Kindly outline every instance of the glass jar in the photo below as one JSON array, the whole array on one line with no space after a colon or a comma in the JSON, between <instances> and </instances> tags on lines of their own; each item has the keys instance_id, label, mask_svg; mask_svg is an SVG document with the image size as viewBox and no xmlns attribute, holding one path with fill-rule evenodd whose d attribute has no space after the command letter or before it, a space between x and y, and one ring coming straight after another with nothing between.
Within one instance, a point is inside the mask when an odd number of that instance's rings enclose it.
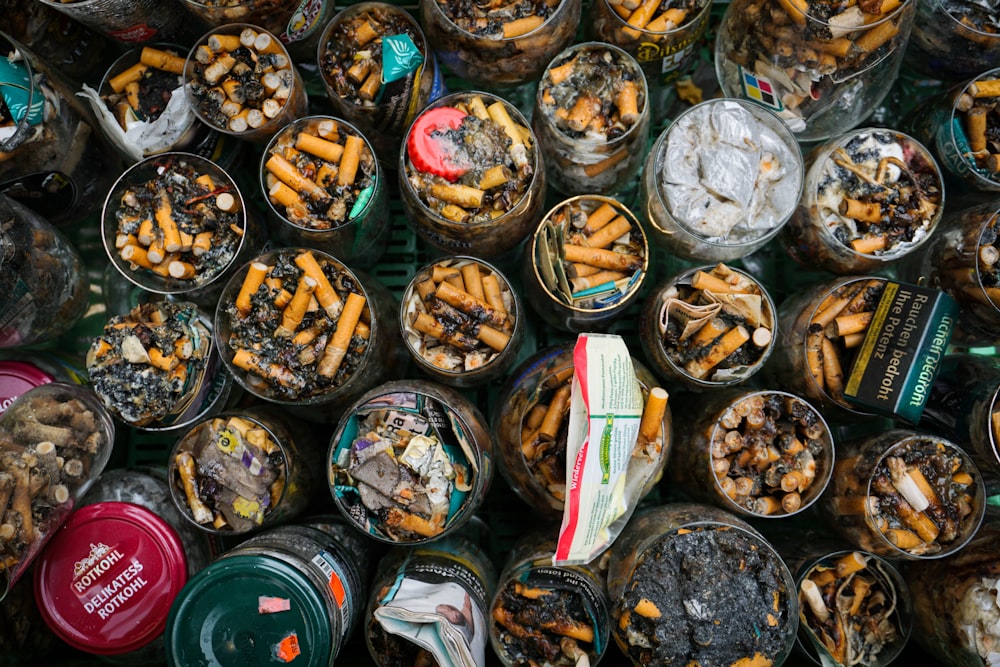
<instances>
[{"instance_id":1,"label":"glass jar","mask_svg":"<svg viewBox=\"0 0 1000 667\"><path fill-rule=\"evenodd\" d=\"M164 470L147 471L116 469L103 474L82 500L80 509L71 516L47 547L34 572L35 593L47 624L70 646L121 664L149 662L164 658L162 634L171 604L187 580L211 561L211 546L205 535L187 526L170 502Z\"/></svg>"},{"instance_id":2,"label":"glass jar","mask_svg":"<svg viewBox=\"0 0 1000 667\"><path fill-rule=\"evenodd\" d=\"M240 385L256 397L281 406L299 418L315 421L336 422L344 407L372 386L402 374L407 356L399 341L396 298L379 281L353 270L325 252L303 248L283 248L260 255L233 275L221 295L215 314L216 340L224 363ZM308 304L313 295L321 308L308 312ZM266 340L275 343L263 348L260 343Z\"/></svg>"},{"instance_id":3,"label":"glass jar","mask_svg":"<svg viewBox=\"0 0 1000 667\"><path fill-rule=\"evenodd\" d=\"M335 536L317 528L303 525L285 525L266 531L228 551L189 581L172 606L165 633L168 662L172 664L210 663L229 667L249 662L296 661L308 667L331 666L361 618L366 584L354 559L354 545L342 545Z\"/></svg>"},{"instance_id":4,"label":"glass jar","mask_svg":"<svg viewBox=\"0 0 1000 667\"><path fill-rule=\"evenodd\" d=\"M687 109L662 131L646 158L639 199L649 222L650 240L674 256L693 261L730 261L749 255L775 236L792 214L801 195L804 172L802 155L794 136L780 119L762 106L739 99L711 99Z\"/></svg>"},{"instance_id":5,"label":"glass jar","mask_svg":"<svg viewBox=\"0 0 1000 667\"><path fill-rule=\"evenodd\" d=\"M510 667L533 663L549 664L553 667L573 667L585 659L590 666L598 664L608 648L610 637L610 602L607 596L603 573L594 565L553 566L552 562L556 549L556 541L536 530L517 539L499 576L497 588L490 606L489 632L492 648L505 666Z\"/></svg>"},{"instance_id":6,"label":"glass jar","mask_svg":"<svg viewBox=\"0 0 1000 667\"><path fill-rule=\"evenodd\" d=\"M363 268L375 266L386 250L391 232L385 171L375 155L373 143L351 124L329 116L307 116L285 126L269 142L260 162L259 183L266 197L268 217L275 228L275 237L286 245L307 247L323 251L353 266Z\"/></svg>"},{"instance_id":7,"label":"glass jar","mask_svg":"<svg viewBox=\"0 0 1000 667\"><path fill-rule=\"evenodd\" d=\"M436 100L423 110L409 128L399 158L399 189L408 223L421 239L443 252L473 255L487 259L501 256L522 241L538 221L545 200L545 169L541 151L525 117L509 102L488 93L458 92Z\"/></svg>"},{"instance_id":8,"label":"glass jar","mask_svg":"<svg viewBox=\"0 0 1000 667\"><path fill-rule=\"evenodd\" d=\"M617 47L595 41L572 45L555 56L542 75L534 101L532 125L546 159L546 182L555 189L568 195L589 194L610 195L623 190L632 183L642 165L644 152L647 147L651 112L646 78L633 57Z\"/></svg>"},{"instance_id":9,"label":"glass jar","mask_svg":"<svg viewBox=\"0 0 1000 667\"><path fill-rule=\"evenodd\" d=\"M675 662L685 665L697 660L700 664L782 664L794 645L799 610L793 577L771 545L750 525L723 510L691 503L671 503L635 514L612 549L607 576L609 597L612 601L612 632L619 646L637 667Z\"/></svg>"},{"instance_id":10,"label":"glass jar","mask_svg":"<svg viewBox=\"0 0 1000 667\"><path fill-rule=\"evenodd\" d=\"M640 340L645 357L660 376L693 391L703 391L742 383L748 380L764 366L776 344L776 308L764 285L748 273L720 264L689 269L667 279L657 291L648 297L641 311L639 326Z\"/></svg>"},{"instance_id":11,"label":"glass jar","mask_svg":"<svg viewBox=\"0 0 1000 667\"><path fill-rule=\"evenodd\" d=\"M0 194L0 296L0 348L18 347L54 339L70 330L83 315L88 305L88 281L81 256L62 234L35 212Z\"/></svg>"},{"instance_id":12,"label":"glass jar","mask_svg":"<svg viewBox=\"0 0 1000 667\"><path fill-rule=\"evenodd\" d=\"M216 130L253 143L266 143L281 127L308 114L308 101L304 83L286 48L275 35L248 23L231 23L213 29L198 39L188 55L185 67L185 89L190 104L201 121ZM231 53L238 50L243 59L253 58L253 68L245 62L240 65ZM244 87L240 77L247 78L251 85Z\"/></svg>"},{"instance_id":13,"label":"glass jar","mask_svg":"<svg viewBox=\"0 0 1000 667\"><path fill-rule=\"evenodd\" d=\"M719 26L715 49L716 72L724 95L751 100L777 113L801 142L818 141L839 135L859 125L882 101L897 77L913 22L916 1L865 6L876 10L868 13L860 6L844 2L833 5L805 0L786 2L779 0L738 0L730 4Z\"/></svg>"},{"instance_id":14,"label":"glass jar","mask_svg":"<svg viewBox=\"0 0 1000 667\"><path fill-rule=\"evenodd\" d=\"M419 369L437 381L456 387L470 387L484 384L501 376L512 367L520 351L526 332L525 316L520 299L505 276L491 264L473 257L451 256L436 260L418 270L403 292L400 314L400 325L407 351Z\"/></svg>"},{"instance_id":15,"label":"glass jar","mask_svg":"<svg viewBox=\"0 0 1000 667\"><path fill-rule=\"evenodd\" d=\"M5 584L3 594L15 583L69 515L108 462L114 444L115 428L113 421L93 391L76 385L54 382L31 389L20 396L0 417L0 442L0 499L5 510L4 521L0 526L0 567ZM32 491L33 479L43 482L38 490Z\"/></svg>"},{"instance_id":16,"label":"glass jar","mask_svg":"<svg viewBox=\"0 0 1000 667\"><path fill-rule=\"evenodd\" d=\"M606 329L638 300L650 268L650 250L644 229L632 211L614 198L598 195L581 195L559 202L545 214L525 249L525 258L521 270L525 298L539 317L552 327L571 332Z\"/></svg>"},{"instance_id":17,"label":"glass jar","mask_svg":"<svg viewBox=\"0 0 1000 667\"><path fill-rule=\"evenodd\" d=\"M985 485L979 470L968 454L944 438L901 429L890 430L842 444L831 487L824 500L823 506L834 528L855 547L885 557L911 560L944 557L959 551L975 534L982 522L985 510Z\"/></svg>"},{"instance_id":18,"label":"glass jar","mask_svg":"<svg viewBox=\"0 0 1000 667\"><path fill-rule=\"evenodd\" d=\"M783 239L790 254L803 266L821 268L841 275L857 275L879 272L894 262L919 249L931 237L944 210L944 181L936 161L924 146L907 135L892 129L861 128L840 136L813 150L807 158L804 192L797 209L785 229ZM877 193L872 192L872 183L880 184Z\"/></svg>"},{"instance_id":19,"label":"glass jar","mask_svg":"<svg viewBox=\"0 0 1000 667\"><path fill-rule=\"evenodd\" d=\"M113 266L128 281L147 291L195 303L205 309L213 309L226 282L240 266L257 254L264 243L267 232L253 205L248 206L235 180L213 161L189 153L169 152L144 159L123 172L107 194L102 213L102 241Z\"/></svg>"},{"instance_id":20,"label":"glass jar","mask_svg":"<svg viewBox=\"0 0 1000 667\"><path fill-rule=\"evenodd\" d=\"M153 0L72 0L64 2L60 0L39 0L45 4L65 14L98 32L107 36L120 43L131 44L142 44L158 41L173 40L184 42L195 35L193 28L187 21L183 12L179 12L174 4Z\"/></svg>"},{"instance_id":21,"label":"glass jar","mask_svg":"<svg viewBox=\"0 0 1000 667\"><path fill-rule=\"evenodd\" d=\"M493 474L493 441L481 412L466 398L454 389L423 380L404 380L385 383L368 391L345 411L330 441L328 477L330 491L338 509L359 531L385 544L420 544L450 536L470 520L483 502Z\"/></svg>"},{"instance_id":22,"label":"glass jar","mask_svg":"<svg viewBox=\"0 0 1000 667\"><path fill-rule=\"evenodd\" d=\"M954 80L963 79L1000 66L1000 35L997 30L998 14L995 7L972 0L922 0L916 3L916 13L906 60L908 65L932 78L942 80Z\"/></svg>"},{"instance_id":23,"label":"glass jar","mask_svg":"<svg viewBox=\"0 0 1000 667\"><path fill-rule=\"evenodd\" d=\"M240 535L285 522L303 512L322 484L322 470L311 463L320 456L319 447L306 429L293 425L274 408L258 406L219 414L196 423L177 441L169 455L170 497L179 513L189 524L221 537Z\"/></svg>"},{"instance_id":24,"label":"glass jar","mask_svg":"<svg viewBox=\"0 0 1000 667\"><path fill-rule=\"evenodd\" d=\"M700 413L677 443L676 460L671 469L673 483L695 500L713 504L731 512L754 519L788 517L804 511L819 499L829 483L834 467L834 443L831 431L819 411L797 396L778 390L749 390L727 389L717 391L705 399L699 398L697 409L691 411Z\"/></svg>"},{"instance_id":25,"label":"glass jar","mask_svg":"<svg viewBox=\"0 0 1000 667\"><path fill-rule=\"evenodd\" d=\"M388 169L396 169L401 139L417 112L442 94L443 85L436 61L420 26L414 17L401 7L385 2L360 2L341 10L323 29L317 59L326 93L337 115L348 120L367 135L379 160Z\"/></svg>"}]
</instances>

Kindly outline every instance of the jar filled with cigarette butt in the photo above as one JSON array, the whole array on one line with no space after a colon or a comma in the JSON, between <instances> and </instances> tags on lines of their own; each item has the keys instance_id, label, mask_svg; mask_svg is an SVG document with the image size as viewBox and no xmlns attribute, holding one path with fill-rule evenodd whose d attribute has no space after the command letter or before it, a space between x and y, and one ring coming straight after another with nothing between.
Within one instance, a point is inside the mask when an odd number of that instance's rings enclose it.
<instances>
[{"instance_id":1,"label":"jar filled with cigarette butt","mask_svg":"<svg viewBox=\"0 0 1000 667\"><path fill-rule=\"evenodd\" d=\"M454 256L441 258L419 269L403 292L400 314L400 327L409 353L419 369L434 379L450 386L465 387L481 385L501 376L515 363L525 335L524 314L520 299L507 278L493 265L473 257Z\"/></svg>"},{"instance_id":2,"label":"jar filled with cigarette butt","mask_svg":"<svg viewBox=\"0 0 1000 667\"><path fill-rule=\"evenodd\" d=\"M832 433L819 411L798 396L779 390L749 390L730 389L715 391L708 400L700 398L695 412L699 413L677 442L676 459L671 469L673 482L693 498L750 518L783 518L804 511L819 499L829 483L834 464L834 445Z\"/></svg>"},{"instance_id":3,"label":"jar filled with cigarette butt","mask_svg":"<svg viewBox=\"0 0 1000 667\"><path fill-rule=\"evenodd\" d=\"M551 326L566 331L575 332L607 328L638 300L649 270L649 249L645 233L637 218L629 209L614 198L598 195L581 195L561 201L546 213L526 247L522 273L526 300L541 319Z\"/></svg>"},{"instance_id":4,"label":"jar filled with cigarette butt","mask_svg":"<svg viewBox=\"0 0 1000 667\"><path fill-rule=\"evenodd\" d=\"M386 249L391 229L386 193L385 172L374 154L372 144L359 130L345 121L326 116L307 116L285 126L269 142L261 161L260 182L268 204L269 217L277 227L276 236L288 245L308 247L328 253L353 266L370 267L375 265Z\"/></svg>"},{"instance_id":5,"label":"jar filled with cigarette butt","mask_svg":"<svg viewBox=\"0 0 1000 667\"><path fill-rule=\"evenodd\" d=\"M906 59L907 65L935 79L950 81L963 79L1000 66L1000 14L995 6L973 0L930 0L918 2Z\"/></svg>"},{"instance_id":6,"label":"jar filled with cigarette butt","mask_svg":"<svg viewBox=\"0 0 1000 667\"><path fill-rule=\"evenodd\" d=\"M265 240L266 229L254 207L247 205L236 183L228 173L208 159L189 153L171 152L146 158L126 170L118 179L107 195L102 213L102 238L105 250L116 270L130 282L147 291L191 301L206 309L214 307L226 282L239 266L258 253Z\"/></svg>"},{"instance_id":7,"label":"jar filled with cigarette butt","mask_svg":"<svg viewBox=\"0 0 1000 667\"><path fill-rule=\"evenodd\" d=\"M515 493L535 511L547 517L562 517L567 491L566 464L571 395L574 370L573 358L574 341L538 350L514 369L502 387L496 403L500 407L491 419L502 463L501 471ZM626 501L631 508L660 481L672 447L672 419L667 393L644 366L633 358L632 363L644 400L640 429L628 464L626 488Z\"/></svg>"},{"instance_id":8,"label":"jar filled with cigarette butt","mask_svg":"<svg viewBox=\"0 0 1000 667\"><path fill-rule=\"evenodd\" d=\"M775 236L793 213L801 194L804 175L803 158L795 137L777 116L762 106L740 99L712 99L687 109L661 133L646 158L639 199L649 220L651 241L679 258L695 261L730 261L749 255Z\"/></svg>"},{"instance_id":9,"label":"jar filled with cigarette butt","mask_svg":"<svg viewBox=\"0 0 1000 667\"><path fill-rule=\"evenodd\" d=\"M453 534L471 519L484 500L493 474L493 440L482 414L467 398L454 389L420 379L387 382L370 390L345 411L330 441L328 476L330 491L339 511L360 531L380 542L391 544L421 544Z\"/></svg>"},{"instance_id":10,"label":"jar filled with cigarette butt","mask_svg":"<svg viewBox=\"0 0 1000 667\"><path fill-rule=\"evenodd\" d=\"M763 367L776 343L776 309L770 296L762 284L747 273L720 263L714 266L705 266L684 271L668 279L647 301L640 318L639 333L645 357L662 377L684 384L689 390L700 391L742 383L752 377Z\"/></svg>"},{"instance_id":11,"label":"jar filled with cigarette butt","mask_svg":"<svg viewBox=\"0 0 1000 667\"><path fill-rule=\"evenodd\" d=\"M846 380L863 341L877 305L886 285L886 279L875 277L844 277L794 293L783 302L779 311L779 328L783 342L775 351L769 372L774 372L773 379L782 383L823 409L835 407L843 413L855 416L871 416L849 402L844 396Z\"/></svg>"},{"instance_id":12,"label":"jar filled with cigarette butt","mask_svg":"<svg viewBox=\"0 0 1000 667\"><path fill-rule=\"evenodd\" d=\"M294 0L180 0L180 4L205 23L215 26L223 26L238 22L248 23L265 29L282 42L296 61L312 58L315 53L321 31L334 12L334 2L330 0L312 0L305 2Z\"/></svg>"},{"instance_id":13,"label":"jar filled with cigarette butt","mask_svg":"<svg viewBox=\"0 0 1000 667\"><path fill-rule=\"evenodd\" d=\"M716 72L724 95L750 100L777 113L800 141L818 141L839 135L859 125L881 102L895 81L901 65L912 26L917 2L905 0L882 0L861 5L845 1L832 3L809 0L738 0L729 6L719 26L715 50Z\"/></svg>"},{"instance_id":14,"label":"jar filled with cigarette butt","mask_svg":"<svg viewBox=\"0 0 1000 667\"><path fill-rule=\"evenodd\" d=\"M16 348L52 339L70 330L83 315L88 305L88 282L82 259L78 252L60 232L34 211L6 196L0 194L0 323L0 348Z\"/></svg>"},{"instance_id":15,"label":"jar filled with cigarette butt","mask_svg":"<svg viewBox=\"0 0 1000 667\"><path fill-rule=\"evenodd\" d=\"M792 649L795 639L799 611L792 574L770 544L750 525L722 509L691 503L671 503L636 513L612 548L608 571L608 590L612 605L612 630L615 641L636 667L666 664L782 664Z\"/></svg>"},{"instance_id":16,"label":"jar filled with cigarette butt","mask_svg":"<svg viewBox=\"0 0 1000 667\"><path fill-rule=\"evenodd\" d=\"M562 193L573 195L588 193L611 194L624 189L641 169L649 132L650 112L646 78L632 56L613 45L589 42L571 46L556 56L543 73L534 102L533 127L546 158L547 183Z\"/></svg>"},{"instance_id":17,"label":"jar filled with cigarette butt","mask_svg":"<svg viewBox=\"0 0 1000 667\"><path fill-rule=\"evenodd\" d=\"M74 93L76 84L69 81L59 69L0 30L0 157L0 182L5 195L32 209L57 227L83 222L92 212L110 185L119 163L105 148L89 123Z\"/></svg>"},{"instance_id":18,"label":"jar filled with cigarette butt","mask_svg":"<svg viewBox=\"0 0 1000 667\"><path fill-rule=\"evenodd\" d=\"M304 83L287 50L277 37L265 30L246 23L233 23L213 29L201 37L188 54L185 70L186 90L189 101L199 119L213 129L251 142L262 143L268 141L281 127L308 114L307 96Z\"/></svg>"},{"instance_id":19,"label":"jar filled with cigarette butt","mask_svg":"<svg viewBox=\"0 0 1000 667\"><path fill-rule=\"evenodd\" d=\"M332 665L360 620L367 588L363 563L355 561L356 546L314 525L290 525L273 527L231 549L191 579L177 597L171 609L165 632L168 664L211 664L227 666L293 661L306 667L326 667Z\"/></svg>"},{"instance_id":20,"label":"jar filled with cigarette butt","mask_svg":"<svg viewBox=\"0 0 1000 667\"><path fill-rule=\"evenodd\" d=\"M902 429L892 429L874 435L840 444L832 482L822 504L831 524L841 536L857 548L890 558L907 559L941 558L959 551L978 530L985 513L985 485L978 467L965 451L943 438Z\"/></svg>"},{"instance_id":21,"label":"jar filled with cigarette butt","mask_svg":"<svg viewBox=\"0 0 1000 667\"><path fill-rule=\"evenodd\" d=\"M489 624L491 644L502 663L508 667L533 663L551 665L555 667L575 667L581 664L597 665L608 648L610 637L610 602L607 596L603 573L594 565L553 566L552 560L556 550L556 541L535 531L521 538L515 543L499 578L496 592L492 599Z\"/></svg>"},{"instance_id":22,"label":"jar filled with cigarette butt","mask_svg":"<svg viewBox=\"0 0 1000 667\"><path fill-rule=\"evenodd\" d=\"M117 663L148 664L165 659L162 634L172 602L187 580L211 561L211 545L206 535L187 525L171 503L163 469L117 469L105 472L83 498L80 509L71 516L44 551L34 572L34 585L45 622L70 646Z\"/></svg>"},{"instance_id":23,"label":"jar filled with cigarette butt","mask_svg":"<svg viewBox=\"0 0 1000 667\"><path fill-rule=\"evenodd\" d=\"M618 46L636 59L641 67L651 87L671 83L687 73L694 61L698 44L708 27L712 3L705 0L597 0L591 6L589 22L594 39Z\"/></svg>"},{"instance_id":24,"label":"jar filled with cigarette butt","mask_svg":"<svg viewBox=\"0 0 1000 667\"><path fill-rule=\"evenodd\" d=\"M195 36L194 28L183 11L179 11L175 3L158 0L39 0L43 3L119 43L128 45L145 44L157 41L173 41L185 42Z\"/></svg>"},{"instance_id":25,"label":"jar filled with cigarette butt","mask_svg":"<svg viewBox=\"0 0 1000 667\"><path fill-rule=\"evenodd\" d=\"M932 658L957 667L979 667L990 664L996 656L996 647L1000 639L1000 613L997 601L997 582L1000 577L1000 516L991 508L986 520L976 535L962 551L947 558L907 563L903 574L910 588L914 607L914 638Z\"/></svg>"},{"instance_id":26,"label":"jar filled with cigarette butt","mask_svg":"<svg viewBox=\"0 0 1000 667\"><path fill-rule=\"evenodd\" d=\"M536 81L552 57L571 44L579 26L582 5L581 0L520 0L504 6L464 4L455 0L420 0L420 19L439 61L455 75L477 86L506 88Z\"/></svg>"},{"instance_id":27,"label":"jar filled with cigarette butt","mask_svg":"<svg viewBox=\"0 0 1000 667\"><path fill-rule=\"evenodd\" d=\"M862 128L838 137L813 151L807 158L807 170L803 195L798 207L785 229L783 239L790 254L803 265L822 268L838 274L855 275L878 272L891 263L917 250L929 239L944 211L944 181L935 159L924 146L906 134L888 129Z\"/></svg>"},{"instance_id":28,"label":"jar filled with cigarette butt","mask_svg":"<svg viewBox=\"0 0 1000 667\"><path fill-rule=\"evenodd\" d=\"M423 110L409 128L399 157L399 190L408 222L419 237L441 251L490 258L501 256L522 241L536 224L541 214L545 196L545 172L542 154L526 119L513 105L489 93L458 92L439 99Z\"/></svg>"},{"instance_id":29,"label":"jar filled with cigarette butt","mask_svg":"<svg viewBox=\"0 0 1000 667\"><path fill-rule=\"evenodd\" d=\"M992 345L999 339L1000 313L1000 202L989 202L957 211L949 211L943 218L938 231L923 252L904 261L899 268L900 274L910 281L938 288L952 297L959 305L959 316L952 335L953 342L966 345Z\"/></svg>"},{"instance_id":30,"label":"jar filled with cigarette butt","mask_svg":"<svg viewBox=\"0 0 1000 667\"><path fill-rule=\"evenodd\" d=\"M284 248L259 256L234 275L223 292L216 311L216 338L223 360L239 384L256 397L282 406L303 420L332 422L338 420L342 409L369 388L401 373L406 363L406 353L399 344L396 298L377 280L359 274L328 254L304 248Z\"/></svg>"},{"instance_id":31,"label":"jar filled with cigarette butt","mask_svg":"<svg viewBox=\"0 0 1000 667\"><path fill-rule=\"evenodd\" d=\"M301 513L322 485L322 469L312 464L321 454L319 446L304 428L294 429L289 421L273 408L260 406L239 411L227 412L203 420L191 427L175 444L169 456L170 497L181 515L192 525L223 537L241 535L285 522Z\"/></svg>"},{"instance_id":32,"label":"jar filled with cigarette butt","mask_svg":"<svg viewBox=\"0 0 1000 667\"><path fill-rule=\"evenodd\" d=\"M187 49L171 44L158 43L126 52L109 67L96 90L85 84L80 95L90 103L100 129L111 144L130 165L146 157L169 151L199 152L203 147L210 150L220 136L198 120L184 92L184 71Z\"/></svg>"},{"instance_id":33,"label":"jar filled with cigarette butt","mask_svg":"<svg viewBox=\"0 0 1000 667\"><path fill-rule=\"evenodd\" d=\"M219 411L228 399L232 386L232 378L224 369L213 341L210 321L194 304L186 302L156 302L140 304L127 313L109 319L100 335L96 337L87 354L87 370L94 389L112 415L127 425L146 431L169 431L182 429L202 417Z\"/></svg>"},{"instance_id":34,"label":"jar filled with cigarette butt","mask_svg":"<svg viewBox=\"0 0 1000 667\"><path fill-rule=\"evenodd\" d=\"M379 562L366 607L365 639L374 665L487 665L489 606L497 585L497 574L492 562L475 538L474 531L465 531L417 549L397 547L390 550Z\"/></svg>"},{"instance_id":35,"label":"jar filled with cigarette butt","mask_svg":"<svg viewBox=\"0 0 1000 667\"><path fill-rule=\"evenodd\" d=\"M327 95L337 114L360 128L368 137L378 158L388 168L395 170L402 137L417 112L440 94L439 75L436 61L420 26L410 13L398 6L384 2L360 2L340 11L324 28L318 52L318 64Z\"/></svg>"},{"instance_id":36,"label":"jar filled with cigarette butt","mask_svg":"<svg viewBox=\"0 0 1000 667\"><path fill-rule=\"evenodd\" d=\"M976 464L985 472L1000 474L1000 362L994 356L964 353L951 353L942 358L938 374L928 396L920 426L942 435L959 444L971 454Z\"/></svg>"},{"instance_id":37,"label":"jar filled with cigarette butt","mask_svg":"<svg viewBox=\"0 0 1000 667\"><path fill-rule=\"evenodd\" d=\"M31 389L20 396L0 417L0 508L3 521L0 525L0 568L5 585L2 592L15 583L64 521L107 464L115 441L115 424L94 391L75 385L54 382Z\"/></svg>"}]
</instances>

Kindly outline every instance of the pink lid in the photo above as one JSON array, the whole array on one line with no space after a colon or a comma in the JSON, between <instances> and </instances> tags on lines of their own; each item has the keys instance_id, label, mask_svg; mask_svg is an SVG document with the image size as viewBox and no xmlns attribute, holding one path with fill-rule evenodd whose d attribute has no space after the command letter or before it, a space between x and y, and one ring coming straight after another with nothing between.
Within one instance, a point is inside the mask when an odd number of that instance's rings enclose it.
<instances>
[{"instance_id":1,"label":"pink lid","mask_svg":"<svg viewBox=\"0 0 1000 667\"><path fill-rule=\"evenodd\" d=\"M37 604L47 624L64 641L75 648L94 654L115 655L139 649L158 637L164 630L171 604L187 580L187 564L181 540L171 526L144 507L124 502L104 502L84 507L74 512L39 556L34 579Z\"/></svg>"},{"instance_id":2,"label":"pink lid","mask_svg":"<svg viewBox=\"0 0 1000 667\"><path fill-rule=\"evenodd\" d=\"M31 363L12 361L0 361L0 415L4 412L14 400L27 391L38 386L53 382L55 378Z\"/></svg>"}]
</instances>

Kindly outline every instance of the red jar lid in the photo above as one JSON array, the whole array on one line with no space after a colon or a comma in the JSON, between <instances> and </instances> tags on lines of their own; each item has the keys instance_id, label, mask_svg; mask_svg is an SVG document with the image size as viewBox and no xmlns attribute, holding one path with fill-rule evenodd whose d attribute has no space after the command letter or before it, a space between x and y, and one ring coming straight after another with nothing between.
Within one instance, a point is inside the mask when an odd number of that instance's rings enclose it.
<instances>
[{"instance_id":1,"label":"red jar lid","mask_svg":"<svg viewBox=\"0 0 1000 667\"><path fill-rule=\"evenodd\" d=\"M84 507L74 512L41 554L35 571L34 584L37 605L50 628L69 645L89 653L104 655L117 655L141 648L159 636L165 627L171 605L187 579L187 564L181 540L171 526L144 507L124 502L103 502Z\"/></svg>"},{"instance_id":2,"label":"red jar lid","mask_svg":"<svg viewBox=\"0 0 1000 667\"><path fill-rule=\"evenodd\" d=\"M15 361L0 361L0 414L2 414L17 397L31 389L41 385L53 382L55 378L33 364Z\"/></svg>"}]
</instances>

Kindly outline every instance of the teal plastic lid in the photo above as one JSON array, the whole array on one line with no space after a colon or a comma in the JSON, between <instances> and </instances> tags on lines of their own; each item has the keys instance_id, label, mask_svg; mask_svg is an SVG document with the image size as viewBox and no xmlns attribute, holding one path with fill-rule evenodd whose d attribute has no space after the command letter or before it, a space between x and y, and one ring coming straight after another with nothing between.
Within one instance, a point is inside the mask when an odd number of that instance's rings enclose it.
<instances>
[{"instance_id":1,"label":"teal plastic lid","mask_svg":"<svg viewBox=\"0 0 1000 667\"><path fill-rule=\"evenodd\" d=\"M303 573L284 561L261 555L237 555L217 560L193 577L176 598L168 618L165 639L168 663L180 665L277 665L291 662L297 667L311 666L324 667L330 665L333 631L323 596Z\"/></svg>"}]
</instances>

